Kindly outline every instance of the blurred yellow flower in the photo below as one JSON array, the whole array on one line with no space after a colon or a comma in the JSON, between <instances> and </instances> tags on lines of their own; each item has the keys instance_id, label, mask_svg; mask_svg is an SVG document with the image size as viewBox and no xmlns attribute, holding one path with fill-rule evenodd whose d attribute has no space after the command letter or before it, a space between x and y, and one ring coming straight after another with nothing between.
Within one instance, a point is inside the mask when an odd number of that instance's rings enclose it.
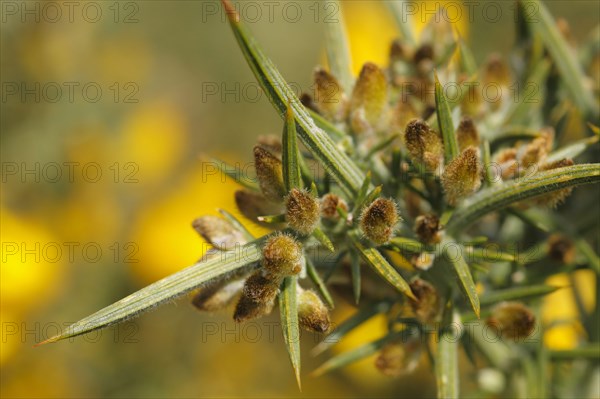
<instances>
[{"instance_id":1,"label":"blurred yellow flower","mask_svg":"<svg viewBox=\"0 0 600 399\"><path fill-rule=\"evenodd\" d=\"M137 263L131 263L132 269L144 283L149 283L181 269L196 262L207 249L207 245L191 227L192 220L203 215L219 215L217 208L225 209L237 216L255 236L261 236L268 231L243 219L237 210L234 200L234 192L241 187L230 178L224 176L219 172L215 172L214 165L199 161L197 166L182 173L180 178L173 184L172 190L163 197L157 199L141 210L132 230L131 239L140 248L136 257Z\"/></svg>"}]
</instances>

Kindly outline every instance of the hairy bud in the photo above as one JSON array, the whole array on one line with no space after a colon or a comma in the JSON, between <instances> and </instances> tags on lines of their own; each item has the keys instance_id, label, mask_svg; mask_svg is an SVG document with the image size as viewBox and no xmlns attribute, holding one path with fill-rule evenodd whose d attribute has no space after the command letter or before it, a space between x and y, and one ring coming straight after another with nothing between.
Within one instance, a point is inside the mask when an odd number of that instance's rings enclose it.
<instances>
[{"instance_id":1,"label":"hairy bud","mask_svg":"<svg viewBox=\"0 0 600 399\"><path fill-rule=\"evenodd\" d=\"M414 371L418 365L421 353L422 346L419 338L412 337L405 341L397 341L386 344L382 349L375 361L375 366L383 375L391 377L399 377L410 373Z\"/></svg>"},{"instance_id":2,"label":"hairy bud","mask_svg":"<svg viewBox=\"0 0 600 399\"><path fill-rule=\"evenodd\" d=\"M427 244L438 244L441 240L439 220L437 216L430 214L426 215L422 215L417 217L415 223L415 232L421 241Z\"/></svg>"},{"instance_id":3,"label":"hairy bud","mask_svg":"<svg viewBox=\"0 0 600 399\"><path fill-rule=\"evenodd\" d=\"M477 129L472 119L468 117L464 117L460 122L456 132L459 146L460 150L462 151L471 146L478 147L479 145L479 134Z\"/></svg>"},{"instance_id":4,"label":"hairy bud","mask_svg":"<svg viewBox=\"0 0 600 399\"><path fill-rule=\"evenodd\" d=\"M491 54L484 66L484 71L483 80L487 83L502 86L508 86L512 81L510 74L509 68L505 61L497 54Z\"/></svg>"},{"instance_id":5,"label":"hairy bud","mask_svg":"<svg viewBox=\"0 0 600 399\"><path fill-rule=\"evenodd\" d=\"M300 326L306 330L319 333L324 333L328 331L330 327L330 322L328 310L316 293L311 290L304 290L298 287L297 299L298 303L298 319Z\"/></svg>"},{"instance_id":6,"label":"hairy bud","mask_svg":"<svg viewBox=\"0 0 600 399\"><path fill-rule=\"evenodd\" d=\"M277 234L268 239L264 246L262 251L263 257L263 265L268 274L274 278L298 274L301 270L302 250L299 243L291 236L284 234Z\"/></svg>"},{"instance_id":7,"label":"hairy bud","mask_svg":"<svg viewBox=\"0 0 600 399\"><path fill-rule=\"evenodd\" d=\"M219 283L203 288L195 295L192 301L193 306L201 311L214 312L223 309L232 302L242 289L244 282L242 278L238 280L234 280L225 284Z\"/></svg>"},{"instance_id":8,"label":"hairy bud","mask_svg":"<svg viewBox=\"0 0 600 399\"><path fill-rule=\"evenodd\" d=\"M275 299L278 292L278 281L274 281L268 278L264 277L260 269L250 276L244 283L241 296L237 304L234 314L234 321L240 322L259 317L264 315L270 313L274 305Z\"/></svg>"},{"instance_id":9,"label":"hairy bud","mask_svg":"<svg viewBox=\"0 0 600 399\"><path fill-rule=\"evenodd\" d=\"M360 227L365 236L378 245L386 244L393 236L394 228L400 219L398 213L397 207L394 201L383 198L379 198L374 201L362 211L360 219Z\"/></svg>"},{"instance_id":10,"label":"hairy bud","mask_svg":"<svg viewBox=\"0 0 600 399\"><path fill-rule=\"evenodd\" d=\"M231 250L237 245L244 245L247 241L241 233L228 221L222 218L214 216L203 216L196 219L191 223L193 227L205 240L216 248L222 250Z\"/></svg>"},{"instance_id":11,"label":"hairy bud","mask_svg":"<svg viewBox=\"0 0 600 399\"><path fill-rule=\"evenodd\" d=\"M540 136L535 139L525 147L524 152L520 159L521 166L526 169L528 168L542 163L551 150L554 142L554 133L550 130L545 130Z\"/></svg>"},{"instance_id":12,"label":"hairy bud","mask_svg":"<svg viewBox=\"0 0 600 399\"><path fill-rule=\"evenodd\" d=\"M321 216L326 219L331 220L335 220L339 219L338 207L343 210L348 212L348 206L346 202L342 198L335 194L329 193L322 197L321 202Z\"/></svg>"},{"instance_id":13,"label":"hairy bud","mask_svg":"<svg viewBox=\"0 0 600 399\"><path fill-rule=\"evenodd\" d=\"M492 314L487 320L488 325L498 330L501 335L505 338L517 340L528 337L534 330L536 320L531 310L521 303L517 302L504 302L499 304L493 309Z\"/></svg>"},{"instance_id":14,"label":"hairy bud","mask_svg":"<svg viewBox=\"0 0 600 399\"><path fill-rule=\"evenodd\" d=\"M320 208L319 201L310 193L306 190L300 190L295 188L290 191L285 200L286 212L286 219L291 228L300 233L306 235L310 234L316 227L319 221L320 215Z\"/></svg>"},{"instance_id":15,"label":"hairy bud","mask_svg":"<svg viewBox=\"0 0 600 399\"><path fill-rule=\"evenodd\" d=\"M546 206L552 208L554 208L565 201L568 196L572 193L574 187L569 187L535 198L534 201L535 203L541 206ZM540 167L540 171L552 170L555 169L574 165L573 160L569 159L562 159L562 160L543 165Z\"/></svg>"},{"instance_id":16,"label":"hairy bud","mask_svg":"<svg viewBox=\"0 0 600 399\"><path fill-rule=\"evenodd\" d=\"M406 127L404 136L404 140L408 151L412 159L424 165L429 171L435 171L439 166L441 162L443 154L443 146L442 141L437 133L430 129L426 122L419 120L412 120Z\"/></svg>"},{"instance_id":17,"label":"hairy bud","mask_svg":"<svg viewBox=\"0 0 600 399\"><path fill-rule=\"evenodd\" d=\"M314 73L315 91L315 96L314 100L315 105L321 114L326 118L335 122L340 122L345 119L347 111L347 98L340 84L336 78L328 72L321 68L317 68Z\"/></svg>"},{"instance_id":18,"label":"hairy bud","mask_svg":"<svg viewBox=\"0 0 600 399\"><path fill-rule=\"evenodd\" d=\"M575 259L576 248L572 240L566 237L559 234L552 234L548 239L548 254L550 258L562 263L567 264L571 264Z\"/></svg>"},{"instance_id":19,"label":"hairy bud","mask_svg":"<svg viewBox=\"0 0 600 399\"><path fill-rule=\"evenodd\" d=\"M350 106L350 122L355 133L370 133L377 130L381 122L387 108L388 100L388 93L387 80L383 71L376 65L372 63L366 63L363 67L354 88L351 99Z\"/></svg>"},{"instance_id":20,"label":"hairy bud","mask_svg":"<svg viewBox=\"0 0 600 399\"><path fill-rule=\"evenodd\" d=\"M495 157L495 164L498 165L499 170L496 170L495 173L499 173L502 180L506 180L511 179L515 177L519 169L519 164L517 158L517 154L518 152L516 148L508 148L500 151Z\"/></svg>"},{"instance_id":21,"label":"hairy bud","mask_svg":"<svg viewBox=\"0 0 600 399\"><path fill-rule=\"evenodd\" d=\"M282 163L280 159L279 159L266 149L260 146L255 146L254 151L255 167L260 188L265 197L272 201L281 201L285 194L286 193L283 180Z\"/></svg>"},{"instance_id":22,"label":"hairy bud","mask_svg":"<svg viewBox=\"0 0 600 399\"><path fill-rule=\"evenodd\" d=\"M411 290L417 299L417 301L409 299L411 307L417 318L419 320L423 323L428 323L435 322L440 315L441 314L442 306L439 295L435 287L427 281L420 279L413 281L410 285Z\"/></svg>"},{"instance_id":23,"label":"hairy bud","mask_svg":"<svg viewBox=\"0 0 600 399\"><path fill-rule=\"evenodd\" d=\"M461 199L469 195L478 190L481 185L481 165L479 159L479 151L474 147L469 147L461 153L458 157L453 160L445 167L441 180L446 196L447 202L451 205L455 205Z\"/></svg>"}]
</instances>

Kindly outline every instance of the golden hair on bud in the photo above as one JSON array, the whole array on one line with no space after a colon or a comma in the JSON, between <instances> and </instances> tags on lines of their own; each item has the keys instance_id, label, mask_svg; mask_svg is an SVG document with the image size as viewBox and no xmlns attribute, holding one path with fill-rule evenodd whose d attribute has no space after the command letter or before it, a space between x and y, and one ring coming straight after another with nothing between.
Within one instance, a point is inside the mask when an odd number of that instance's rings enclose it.
<instances>
[{"instance_id":1,"label":"golden hair on bud","mask_svg":"<svg viewBox=\"0 0 600 399\"><path fill-rule=\"evenodd\" d=\"M231 250L237 245L244 245L247 241L241 233L228 221L220 217L210 216L203 216L196 219L191 223L193 227L205 240L216 248L222 250Z\"/></svg>"},{"instance_id":2,"label":"golden hair on bud","mask_svg":"<svg viewBox=\"0 0 600 399\"><path fill-rule=\"evenodd\" d=\"M456 132L458 142L460 150L463 151L470 146L479 147L479 134L474 122L471 118L467 117L463 117L460 122Z\"/></svg>"},{"instance_id":3,"label":"golden hair on bud","mask_svg":"<svg viewBox=\"0 0 600 399\"><path fill-rule=\"evenodd\" d=\"M411 290L417 299L416 301L413 299L409 299L410 305L418 320L424 323L431 323L437 321L437 320L441 314L442 308L442 304L437 289L430 283L421 279L417 279L410 284Z\"/></svg>"},{"instance_id":4,"label":"golden hair on bud","mask_svg":"<svg viewBox=\"0 0 600 399\"><path fill-rule=\"evenodd\" d=\"M243 285L242 294L236 306L234 314L234 320L240 322L259 317L270 313L274 305L276 297L278 293L279 279L273 280L268 278L263 275L262 270L258 270L248 277Z\"/></svg>"},{"instance_id":5,"label":"golden hair on bud","mask_svg":"<svg viewBox=\"0 0 600 399\"><path fill-rule=\"evenodd\" d=\"M290 192L285 198L286 214L286 219L290 227L301 234L306 235L310 234L317 226L320 219L320 206L319 202L311 193L306 190L302 190L294 188Z\"/></svg>"},{"instance_id":6,"label":"golden hair on bud","mask_svg":"<svg viewBox=\"0 0 600 399\"><path fill-rule=\"evenodd\" d=\"M417 217L415 221L415 226L414 230L417 235L422 242L428 244L436 244L441 241L440 226L440 222L438 217L431 214L423 215Z\"/></svg>"},{"instance_id":7,"label":"golden hair on bud","mask_svg":"<svg viewBox=\"0 0 600 399\"><path fill-rule=\"evenodd\" d=\"M298 286L297 300L298 302L298 319L300 326L306 330L319 333L326 333L330 327L329 313L327 308L316 293L311 290L304 290Z\"/></svg>"},{"instance_id":8,"label":"golden hair on bud","mask_svg":"<svg viewBox=\"0 0 600 399\"><path fill-rule=\"evenodd\" d=\"M482 173L482 168L479 159L479 150L474 147L469 147L462 152L458 157L453 160L445 167L441 180L446 196L447 202L451 205L455 205L460 200L468 196L478 190L481 185Z\"/></svg>"},{"instance_id":9,"label":"golden hair on bud","mask_svg":"<svg viewBox=\"0 0 600 399\"><path fill-rule=\"evenodd\" d=\"M286 193L283 178L282 163L280 159L264 148L260 146L254 146L254 153L255 167L260 188L266 198L272 201L281 201Z\"/></svg>"},{"instance_id":10,"label":"golden hair on bud","mask_svg":"<svg viewBox=\"0 0 600 399\"><path fill-rule=\"evenodd\" d=\"M520 302L504 302L499 304L492 310L492 314L486 321L487 325L497 330L504 338L516 340L522 339L528 337L534 331L536 319L532 311Z\"/></svg>"},{"instance_id":11,"label":"golden hair on bud","mask_svg":"<svg viewBox=\"0 0 600 399\"><path fill-rule=\"evenodd\" d=\"M285 234L278 234L269 238L266 242L262 250L263 258L263 266L269 275L276 278L298 274L301 270L302 250L300 245L292 236Z\"/></svg>"},{"instance_id":12,"label":"golden hair on bud","mask_svg":"<svg viewBox=\"0 0 600 399\"><path fill-rule=\"evenodd\" d=\"M384 198L378 198L369 205L362 211L360 219L360 227L365 236L376 244L381 245L387 243L393 236L395 226L400 220L396 204L393 200Z\"/></svg>"},{"instance_id":13,"label":"golden hair on bud","mask_svg":"<svg viewBox=\"0 0 600 399\"><path fill-rule=\"evenodd\" d=\"M348 109L348 101L342 87L336 78L328 72L322 68L317 68L314 73L315 91L313 101L316 107L323 116L328 119L335 122L341 122L346 118Z\"/></svg>"},{"instance_id":14,"label":"golden hair on bud","mask_svg":"<svg viewBox=\"0 0 600 399\"><path fill-rule=\"evenodd\" d=\"M335 194L329 193L322 197L321 202L321 216L326 219L331 220L335 220L339 219L338 207L344 211L348 211L348 206L346 202L342 198Z\"/></svg>"},{"instance_id":15,"label":"golden hair on bud","mask_svg":"<svg viewBox=\"0 0 600 399\"><path fill-rule=\"evenodd\" d=\"M552 192L548 194L535 198L534 201L537 205L555 208L566 200L567 197L569 197L573 190L573 186L556 191ZM556 169L574 165L574 161L571 159L564 159L547 164L541 166L539 171L544 171Z\"/></svg>"},{"instance_id":16,"label":"golden hair on bud","mask_svg":"<svg viewBox=\"0 0 600 399\"><path fill-rule=\"evenodd\" d=\"M439 135L431 129L427 123L421 120L415 119L408 123L405 130L404 139L408 152L413 160L422 164L430 171L436 171L440 164L443 156L443 146L442 141Z\"/></svg>"}]
</instances>

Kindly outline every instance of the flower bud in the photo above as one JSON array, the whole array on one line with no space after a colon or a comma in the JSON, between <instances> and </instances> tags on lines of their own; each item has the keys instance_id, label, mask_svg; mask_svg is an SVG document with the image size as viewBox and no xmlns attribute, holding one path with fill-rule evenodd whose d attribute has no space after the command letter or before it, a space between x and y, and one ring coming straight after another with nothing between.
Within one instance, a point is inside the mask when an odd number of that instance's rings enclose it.
<instances>
[{"instance_id":1,"label":"flower bud","mask_svg":"<svg viewBox=\"0 0 600 399\"><path fill-rule=\"evenodd\" d=\"M266 149L260 146L255 146L254 149L255 167L260 188L265 197L272 201L281 201L285 194L286 193L283 180L282 163L280 159L279 159Z\"/></svg>"},{"instance_id":2,"label":"flower bud","mask_svg":"<svg viewBox=\"0 0 600 399\"><path fill-rule=\"evenodd\" d=\"M391 377L399 377L410 373L414 371L418 365L420 359L422 346L419 338L412 337L405 341L397 341L386 344L382 349L375 361L375 366L383 375Z\"/></svg>"},{"instance_id":3,"label":"flower bud","mask_svg":"<svg viewBox=\"0 0 600 399\"><path fill-rule=\"evenodd\" d=\"M330 326L330 322L328 310L316 293L311 290L304 290L298 287L297 299L298 303L298 319L300 326L306 330L319 333L324 333L328 331Z\"/></svg>"},{"instance_id":4,"label":"flower bud","mask_svg":"<svg viewBox=\"0 0 600 399\"><path fill-rule=\"evenodd\" d=\"M412 120L406 127L404 137L405 144L410 155L413 160L422 164L430 171L435 171L440 164L443 156L443 146L442 141L437 133L430 129L426 122L419 120Z\"/></svg>"},{"instance_id":5,"label":"flower bud","mask_svg":"<svg viewBox=\"0 0 600 399\"><path fill-rule=\"evenodd\" d=\"M455 205L461 199L469 195L478 190L481 185L482 169L479 160L479 151L474 147L469 147L461 153L458 157L453 160L445 167L441 180L446 196L447 202L451 205Z\"/></svg>"},{"instance_id":6,"label":"flower bud","mask_svg":"<svg viewBox=\"0 0 600 399\"><path fill-rule=\"evenodd\" d=\"M517 302L504 302L495 306L491 315L486 322L490 327L494 328L505 338L517 340L528 337L534 330L536 320L531 310L521 303Z\"/></svg>"},{"instance_id":7,"label":"flower bud","mask_svg":"<svg viewBox=\"0 0 600 399\"><path fill-rule=\"evenodd\" d=\"M378 245L386 244L393 236L395 224L400 220L395 202L389 199L379 198L374 201L362 211L360 219L360 227L365 236Z\"/></svg>"},{"instance_id":8,"label":"flower bud","mask_svg":"<svg viewBox=\"0 0 600 399\"><path fill-rule=\"evenodd\" d=\"M526 169L542 163L551 150L554 142L554 133L550 130L546 130L538 137L526 146L523 154L520 158L520 163L522 167Z\"/></svg>"},{"instance_id":9,"label":"flower bud","mask_svg":"<svg viewBox=\"0 0 600 399\"><path fill-rule=\"evenodd\" d=\"M279 214L281 211L280 206L268 200L261 194L248 190L237 190L235 193L235 201L238 208L243 215L249 219L260 224L262 224L256 220L259 216ZM273 224L268 226L272 228Z\"/></svg>"},{"instance_id":10,"label":"flower bud","mask_svg":"<svg viewBox=\"0 0 600 399\"><path fill-rule=\"evenodd\" d=\"M464 117L460 122L456 132L459 146L460 150L463 151L470 146L479 147L479 134L477 129L472 119L468 117Z\"/></svg>"},{"instance_id":11,"label":"flower bud","mask_svg":"<svg viewBox=\"0 0 600 399\"><path fill-rule=\"evenodd\" d=\"M237 245L244 245L247 241L241 233L228 221L222 218L214 216L203 216L196 219L191 223L193 227L205 240L216 248L222 250L231 250Z\"/></svg>"},{"instance_id":12,"label":"flower bud","mask_svg":"<svg viewBox=\"0 0 600 399\"><path fill-rule=\"evenodd\" d=\"M566 199L572 192L574 187L569 187L563 189L552 192L541 196L534 199L534 203L541 206L547 206L545 207L555 208L566 200ZM569 159L564 159L546 164L540 167L539 171L545 171L574 165L573 160Z\"/></svg>"},{"instance_id":13,"label":"flower bud","mask_svg":"<svg viewBox=\"0 0 600 399\"><path fill-rule=\"evenodd\" d=\"M299 243L291 236L284 234L278 234L269 238L265 244L262 251L263 257L263 266L267 272L272 278L276 278L298 274L301 270L302 250Z\"/></svg>"},{"instance_id":14,"label":"flower bud","mask_svg":"<svg viewBox=\"0 0 600 399\"><path fill-rule=\"evenodd\" d=\"M316 227L320 218L320 206L318 200L310 193L306 190L300 190L295 188L290 191L285 200L286 210L286 219L290 227L301 234L306 235L310 234Z\"/></svg>"},{"instance_id":15,"label":"flower bud","mask_svg":"<svg viewBox=\"0 0 600 399\"><path fill-rule=\"evenodd\" d=\"M338 220L339 218L338 207L344 211L348 211L348 206L346 202L342 198L335 194L329 193L322 197L321 202L321 215L324 219L333 220Z\"/></svg>"},{"instance_id":16,"label":"flower bud","mask_svg":"<svg viewBox=\"0 0 600 399\"><path fill-rule=\"evenodd\" d=\"M355 133L371 133L377 130L387 109L388 99L388 94L387 81L384 72L376 65L372 63L366 63L363 67L354 88L350 104L350 122Z\"/></svg>"},{"instance_id":17,"label":"flower bud","mask_svg":"<svg viewBox=\"0 0 600 399\"><path fill-rule=\"evenodd\" d=\"M439 220L437 216L430 214L426 215L422 215L417 217L415 223L415 232L419 238L423 243L430 244L438 244L441 240Z\"/></svg>"},{"instance_id":18,"label":"flower bud","mask_svg":"<svg viewBox=\"0 0 600 399\"><path fill-rule=\"evenodd\" d=\"M441 314L442 306L439 295L435 287L427 281L421 279L417 279L410 284L410 287L417 300L409 299L410 305L418 320L424 323L430 323L435 322L440 315Z\"/></svg>"},{"instance_id":19,"label":"flower bud","mask_svg":"<svg viewBox=\"0 0 600 399\"><path fill-rule=\"evenodd\" d=\"M423 271L428 270L432 266L435 259L435 254L427 252L421 252L421 253L413 255L410 259L411 264L416 268Z\"/></svg>"},{"instance_id":20,"label":"flower bud","mask_svg":"<svg viewBox=\"0 0 600 399\"><path fill-rule=\"evenodd\" d=\"M317 68L314 73L315 91L314 103L321 114L327 119L336 122L340 122L345 119L347 111L347 98L340 84L336 78L328 72L321 68Z\"/></svg>"},{"instance_id":21,"label":"flower bud","mask_svg":"<svg viewBox=\"0 0 600 399\"><path fill-rule=\"evenodd\" d=\"M508 65L504 61L498 54L492 54L486 62L484 66L484 70L483 79L486 84L490 84L502 86L508 86L512 81Z\"/></svg>"},{"instance_id":22,"label":"flower bud","mask_svg":"<svg viewBox=\"0 0 600 399\"><path fill-rule=\"evenodd\" d=\"M548 254L551 259L555 260L564 264L570 264L574 262L575 258L576 249L573 241L566 237L559 234L552 234L548 239Z\"/></svg>"},{"instance_id":23,"label":"flower bud","mask_svg":"<svg viewBox=\"0 0 600 399\"><path fill-rule=\"evenodd\" d=\"M244 283L243 279L234 280L225 284L219 283L203 288L193 297L192 304L200 311L214 312L222 309L229 305L241 291Z\"/></svg>"},{"instance_id":24,"label":"flower bud","mask_svg":"<svg viewBox=\"0 0 600 399\"><path fill-rule=\"evenodd\" d=\"M275 299L278 292L278 281L274 281L268 278L264 277L261 269L250 276L245 282L242 290L242 294L237 304L234 314L234 320L240 322L262 316L271 312L274 305Z\"/></svg>"},{"instance_id":25,"label":"flower bud","mask_svg":"<svg viewBox=\"0 0 600 399\"><path fill-rule=\"evenodd\" d=\"M519 164L517 160L517 154L518 152L516 148L508 148L500 151L494 158L495 162L494 164L498 166L499 170L494 170L493 174L494 173L499 173L502 180L507 180L511 179L515 177L517 173L519 168ZM493 167L490 164L489 167Z\"/></svg>"}]
</instances>

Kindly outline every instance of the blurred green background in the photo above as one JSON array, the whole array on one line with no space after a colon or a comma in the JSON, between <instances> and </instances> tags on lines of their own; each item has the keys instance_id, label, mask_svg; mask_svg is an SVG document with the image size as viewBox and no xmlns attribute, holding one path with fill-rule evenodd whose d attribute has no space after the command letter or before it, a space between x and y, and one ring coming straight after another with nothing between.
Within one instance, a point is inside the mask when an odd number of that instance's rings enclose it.
<instances>
[{"instance_id":1,"label":"blurred green background","mask_svg":"<svg viewBox=\"0 0 600 399\"><path fill-rule=\"evenodd\" d=\"M302 394L297 389L275 316L244 325L234 324L230 312L212 315L198 313L183 299L125 324L70 341L36 348L32 345L57 333L58 329L154 281L196 261L206 248L189 224L197 216L216 213L217 206L236 213L232 195L237 185L206 168L200 156L208 153L245 166L251 159L251 147L259 135L280 133L282 122L259 89L241 54L217 1L112 1L78 2L2 1L0 52L2 98L0 115L2 178L0 199L2 247L1 292L1 397L202 397L206 396L293 397L431 397L436 391L425 360L414 375L395 381L376 374L371 358L336 374L318 378L305 377ZM247 1L238 5L242 16L287 80L295 87L310 92L312 68L324 62L323 25L339 12L316 0L297 1ZM514 39L514 6L513 1L485 2L467 7L460 1L417 2L417 29L444 2L452 20L471 45L479 62L493 49L506 55ZM389 42L399 34L382 1L342 1L356 70L367 60L386 66ZM568 289L549 296L545 318L572 320L548 332L545 338L550 347L574 347L580 333ZM552 1L547 4L554 15L570 22L573 41L584 40L598 21L598 1ZM335 347L341 351L384 333L383 321L374 320ZM304 375L325 359L311 357L308 349L322 338L304 334ZM338 323L355 310L340 299L333 317ZM468 387L476 383L476 370L468 367L462 382ZM591 308L594 295L590 289L585 303ZM585 274L576 277L585 285Z\"/></svg>"}]
</instances>

